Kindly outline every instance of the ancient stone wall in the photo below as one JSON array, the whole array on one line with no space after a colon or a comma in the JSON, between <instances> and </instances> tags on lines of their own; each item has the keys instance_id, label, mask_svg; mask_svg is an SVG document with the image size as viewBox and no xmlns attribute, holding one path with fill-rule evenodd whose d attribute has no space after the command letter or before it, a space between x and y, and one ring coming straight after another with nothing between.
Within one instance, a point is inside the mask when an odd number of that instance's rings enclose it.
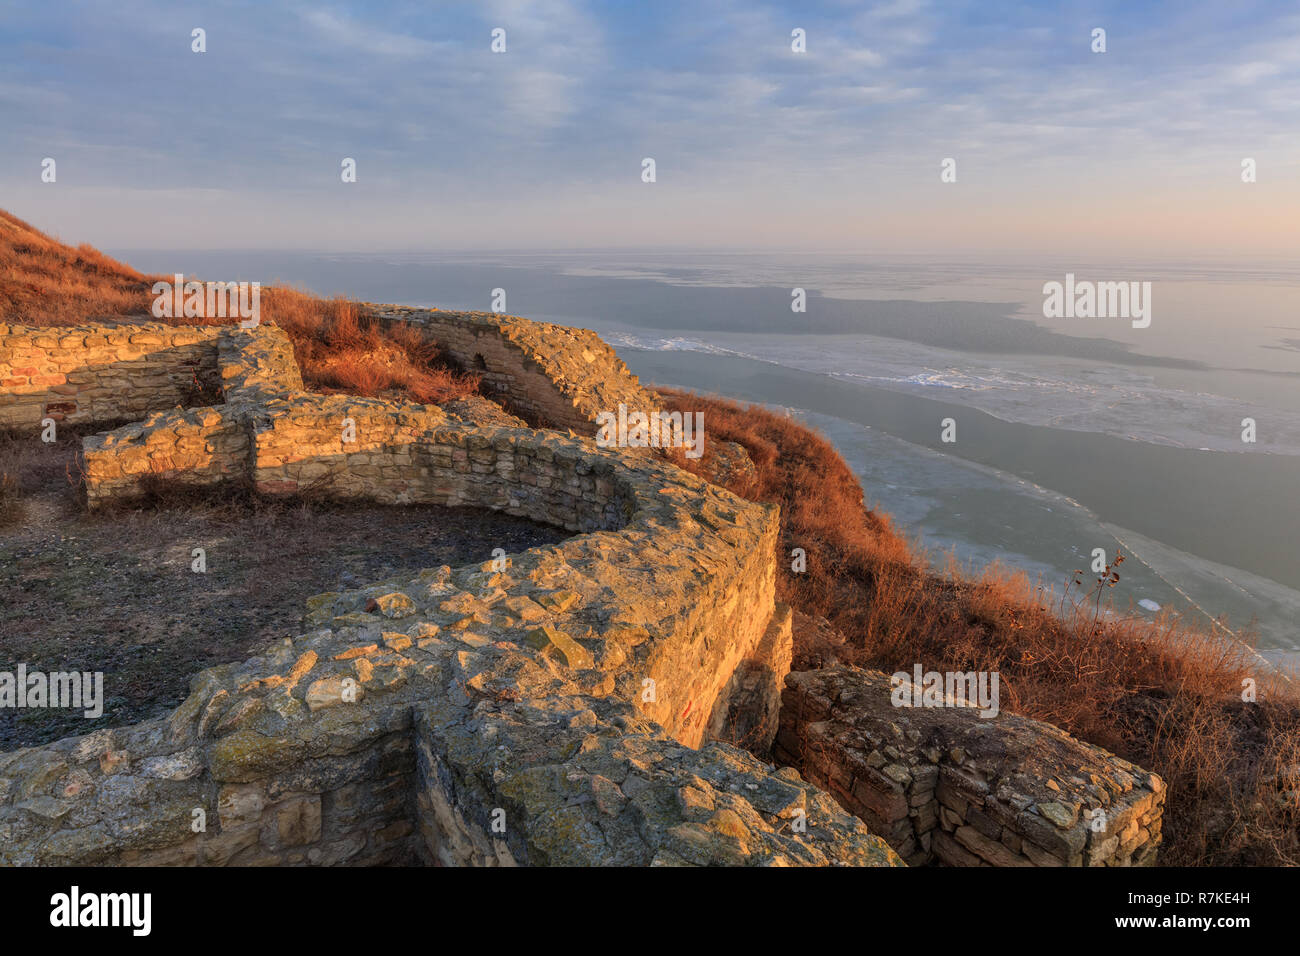
<instances>
[{"instance_id":1,"label":"ancient stone wall","mask_svg":"<svg viewBox=\"0 0 1300 956\"><path fill-rule=\"evenodd\" d=\"M225 404L261 404L300 391L304 388L300 370L295 359L293 345L287 334L273 325L251 328L221 328L218 338L218 372Z\"/></svg>"},{"instance_id":2,"label":"ancient stone wall","mask_svg":"<svg viewBox=\"0 0 1300 956\"><path fill-rule=\"evenodd\" d=\"M297 862L435 860L451 863L897 863L897 858L858 821L788 771L782 776L741 750L702 742L704 719L727 703L707 696L729 683L731 662L752 655L769 632L776 515L661 463L626 460L585 440L515 429L510 442L558 457L582 453L632 505L621 526L511 556L505 566L430 569L414 578L312 599L303 634L248 662L211 669L194 678L191 696L169 718L0 756L0 858L7 862ZM348 813L364 815L384 842L375 844ZM205 810L210 828L200 835L189 829L196 809ZM789 832L796 816L808 830Z\"/></svg>"},{"instance_id":3,"label":"ancient stone wall","mask_svg":"<svg viewBox=\"0 0 1300 956\"><path fill-rule=\"evenodd\" d=\"M133 498L145 492L150 479L199 486L210 486L244 478L248 471L250 445L246 427L223 406L153 412L142 421L83 439L82 462L84 495L91 509L110 501Z\"/></svg>"},{"instance_id":4,"label":"ancient stone wall","mask_svg":"<svg viewBox=\"0 0 1300 956\"><path fill-rule=\"evenodd\" d=\"M196 486L211 486L230 481L254 480L256 421L267 403L301 393L302 381L288 336L273 325L249 330L230 328L210 329L211 378L219 383L224 405L152 411L143 420L83 439L83 485L88 506L94 508L107 502L141 495L150 480ZM170 396L150 394L150 402L163 402Z\"/></svg>"},{"instance_id":5,"label":"ancient stone wall","mask_svg":"<svg viewBox=\"0 0 1300 956\"><path fill-rule=\"evenodd\" d=\"M774 605L777 514L647 456L627 456L560 433L469 425L433 407L303 393L282 332L223 330L218 351L226 405L158 413L143 423L85 440L88 498L102 500L130 492L151 474L206 482L246 475L266 494L301 493L308 485L342 497L484 505L584 532L564 542L466 568L443 568L309 600L302 633L248 661L205 670L192 680L190 697L167 718L0 755L0 863L316 863L901 865L896 854L824 793L740 750L706 738L739 726L760 736L776 731L769 702L754 718L744 715L744 696L761 699L756 673L775 681L789 664L789 612Z\"/></svg>"},{"instance_id":6,"label":"ancient stone wall","mask_svg":"<svg viewBox=\"0 0 1300 956\"><path fill-rule=\"evenodd\" d=\"M255 426L255 484L264 493L328 492L333 497L360 498L392 504L427 504L489 507L580 532L615 527L621 524L629 500L615 488L607 462L593 461L577 448L519 442L520 429L464 426L435 408L333 396L295 402L285 414L275 414L277 406L269 406Z\"/></svg>"},{"instance_id":7,"label":"ancient stone wall","mask_svg":"<svg viewBox=\"0 0 1300 956\"><path fill-rule=\"evenodd\" d=\"M511 406L526 414L587 436L594 433L597 414L616 411L620 403L649 415L660 406L653 392L642 387L613 349L594 332L493 313L410 309L402 306L376 306L378 316L388 324L399 323L427 332L444 350L465 368L477 371L492 388L508 397Z\"/></svg>"},{"instance_id":8,"label":"ancient stone wall","mask_svg":"<svg viewBox=\"0 0 1300 956\"><path fill-rule=\"evenodd\" d=\"M787 677L775 758L826 789L914 866L931 862L962 866L1120 866L1154 864L1166 787L1159 777L1051 725L1015 715L982 716L973 706L895 707L891 702L891 676L857 668L836 667L823 670L792 673Z\"/></svg>"},{"instance_id":9,"label":"ancient stone wall","mask_svg":"<svg viewBox=\"0 0 1300 956\"><path fill-rule=\"evenodd\" d=\"M84 440L85 495L91 507L141 494L149 481L161 480L201 486L245 478L266 494L327 490L341 497L366 496L385 503L481 504L543 520L557 514L569 516L561 524L575 531L605 526L622 503L608 499L607 481L573 474L577 458L558 462L569 473L552 486L538 484L526 455L516 464L508 448L490 446L490 429L473 434L439 426L465 424L434 406L305 393L290 341L280 329L267 325L254 329L209 329L210 377L220 382L225 404L207 408L158 410L143 420ZM473 368L479 355L489 356L489 380L500 384L515 406L585 435L594 431L595 416L622 403L651 410L655 403L608 346L592 333L489 314L396 311L388 317L425 330L454 356ZM151 395L139 414L172 404L169 395Z\"/></svg>"},{"instance_id":10,"label":"ancient stone wall","mask_svg":"<svg viewBox=\"0 0 1300 956\"><path fill-rule=\"evenodd\" d=\"M305 393L288 338L272 325L253 330L222 330L219 342L219 372L227 401L223 406L152 413L144 420L83 440L86 496L91 506L140 494L153 478L198 486L245 479L265 494L323 494L395 504L471 505L494 508L581 532L618 526L629 503L609 479L609 466L591 462L581 450L549 446L525 447L512 439L513 428L470 427L433 406L340 396L322 396Z\"/></svg>"},{"instance_id":11,"label":"ancient stone wall","mask_svg":"<svg viewBox=\"0 0 1300 956\"><path fill-rule=\"evenodd\" d=\"M197 392L216 388L216 328L167 326L159 323L111 324L49 328L0 325L0 428L38 428L44 418L76 424L103 424L141 417L151 411L190 403Z\"/></svg>"}]
</instances>

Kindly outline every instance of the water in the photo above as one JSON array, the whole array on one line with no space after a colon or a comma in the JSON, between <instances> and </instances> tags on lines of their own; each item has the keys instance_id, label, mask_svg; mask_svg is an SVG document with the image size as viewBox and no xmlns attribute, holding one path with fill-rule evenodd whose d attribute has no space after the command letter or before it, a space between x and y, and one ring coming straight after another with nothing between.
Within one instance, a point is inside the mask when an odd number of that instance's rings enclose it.
<instances>
[{"instance_id":1,"label":"water","mask_svg":"<svg viewBox=\"0 0 1300 956\"><path fill-rule=\"evenodd\" d=\"M1102 263L1056 260L1010 262L771 255L585 254L318 256L313 254L114 251L138 268L229 280L289 281L321 294L342 294L371 301L487 310L494 288L505 288L510 313L598 330L646 382L687 387L785 408L826 433L861 478L869 500L895 517L898 526L974 568L998 559L1058 587L1091 561L1093 547L1130 555L1113 595L1130 614L1152 614L1161 608L1256 631L1265 657L1293 659L1300 646L1300 271L1286 264ZM1134 330L1126 319L1042 319L1042 284L1068 272L1084 280L1153 282L1151 328ZM808 312L790 312L792 287L808 291ZM957 442L939 440L945 417L957 422ZM1241 440L1243 418L1256 420L1257 442Z\"/></svg>"}]
</instances>

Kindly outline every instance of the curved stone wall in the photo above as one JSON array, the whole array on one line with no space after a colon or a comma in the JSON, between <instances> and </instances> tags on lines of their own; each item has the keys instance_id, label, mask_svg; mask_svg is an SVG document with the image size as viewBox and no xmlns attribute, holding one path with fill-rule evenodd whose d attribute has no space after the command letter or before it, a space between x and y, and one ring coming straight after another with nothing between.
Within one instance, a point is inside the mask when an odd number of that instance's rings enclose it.
<instances>
[{"instance_id":1,"label":"curved stone wall","mask_svg":"<svg viewBox=\"0 0 1300 956\"><path fill-rule=\"evenodd\" d=\"M267 495L313 489L383 501L486 505L584 532L562 543L460 569L444 568L310 600L303 632L251 660L205 670L193 679L189 698L168 717L0 755L0 863L349 864L432 862L451 864L901 864L895 853L823 792L726 744L705 742L729 723L740 670L789 658L789 614L774 602L777 515L647 456L626 456L559 433L465 425L430 407L303 393L278 329L222 330L219 350L226 405L166 413L85 441L88 497L93 503L133 493L148 476L213 483L247 475Z\"/></svg>"}]
</instances>

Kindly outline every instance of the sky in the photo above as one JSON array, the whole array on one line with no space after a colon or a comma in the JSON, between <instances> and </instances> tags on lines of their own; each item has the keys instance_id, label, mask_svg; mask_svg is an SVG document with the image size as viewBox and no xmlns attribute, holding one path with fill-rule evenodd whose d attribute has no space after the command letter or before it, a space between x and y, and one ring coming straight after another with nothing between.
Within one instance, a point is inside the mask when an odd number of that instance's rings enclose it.
<instances>
[{"instance_id":1,"label":"sky","mask_svg":"<svg viewBox=\"0 0 1300 956\"><path fill-rule=\"evenodd\" d=\"M0 206L63 239L114 249L297 249L335 251L633 248L871 252L1283 257L1300 254L1300 3L1290 0L1070 2L995 0L770 3L759 0L396 2L235 2L0 0ZM1242 160L1255 160L1257 182L1242 183ZM941 182L941 163L955 159L956 182ZM342 182L343 159L356 161L356 182ZM206 53L192 51L194 29L205 30ZM45 159L55 159L55 182L41 181ZM655 182L642 182L645 158L655 160ZM491 51L496 28L505 30L505 52ZM805 31L806 53L792 50L795 29ZM1093 52L1096 28L1105 29L1106 52Z\"/></svg>"}]
</instances>

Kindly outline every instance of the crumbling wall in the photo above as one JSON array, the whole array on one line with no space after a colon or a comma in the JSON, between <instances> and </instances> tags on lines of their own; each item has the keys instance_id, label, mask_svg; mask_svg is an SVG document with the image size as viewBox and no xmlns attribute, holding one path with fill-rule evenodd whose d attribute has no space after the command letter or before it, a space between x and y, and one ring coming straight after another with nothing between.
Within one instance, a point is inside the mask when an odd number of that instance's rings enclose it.
<instances>
[{"instance_id":1,"label":"crumbling wall","mask_svg":"<svg viewBox=\"0 0 1300 956\"><path fill-rule=\"evenodd\" d=\"M1053 725L1010 714L986 718L969 706L894 707L890 675L844 666L788 675L775 754L777 761L797 768L809 780L829 790L841 804L863 820L913 866L932 862L963 866L1121 866L1153 864L1159 842L1165 787L1160 778L1102 749L1076 739Z\"/></svg>"},{"instance_id":2,"label":"crumbling wall","mask_svg":"<svg viewBox=\"0 0 1300 956\"><path fill-rule=\"evenodd\" d=\"M296 362L293 345L288 335L273 324L248 329L226 327L221 329L218 339L218 372L225 404L258 405L302 391L304 386L300 370Z\"/></svg>"},{"instance_id":3,"label":"crumbling wall","mask_svg":"<svg viewBox=\"0 0 1300 956\"><path fill-rule=\"evenodd\" d=\"M257 417L254 429L256 487L263 492L294 494L314 489L339 497L360 498L394 504L427 504L488 507L581 532L620 526L630 502L611 479L611 466L572 446L527 440L533 433L528 429L472 427L453 421L436 408L335 396L297 401L284 415L272 408Z\"/></svg>"},{"instance_id":4,"label":"crumbling wall","mask_svg":"<svg viewBox=\"0 0 1300 956\"><path fill-rule=\"evenodd\" d=\"M247 426L227 405L152 413L142 421L82 439L83 486L87 504L92 509L111 501L132 498L142 494L151 480L198 486L212 486L245 478L249 470L250 446Z\"/></svg>"},{"instance_id":5,"label":"crumbling wall","mask_svg":"<svg viewBox=\"0 0 1300 956\"><path fill-rule=\"evenodd\" d=\"M266 328L222 331L219 350L226 405L168 413L85 442L88 493L105 501L160 472L195 481L221 480L242 470L266 494L290 494L315 486L340 497L484 505L586 532L559 544L460 569L443 568L309 600L302 633L248 661L207 669L192 680L190 697L167 718L0 755L0 863L326 864L337 863L764 865L799 864L901 865L899 858L858 820L789 770L777 772L748 753L705 739L732 726L768 727L772 704L755 682L732 675L789 667L789 613L774 613L777 509L745 501L650 456L626 456L556 432L474 427L426 406L303 393L284 333ZM748 720L737 701L746 695L764 705Z\"/></svg>"},{"instance_id":6,"label":"crumbling wall","mask_svg":"<svg viewBox=\"0 0 1300 956\"><path fill-rule=\"evenodd\" d=\"M400 323L428 333L442 349L464 367L478 372L493 390L508 397L511 406L532 417L584 435L594 434L596 418L601 412L616 412L620 403L649 415L660 406L654 393L642 387L613 349L593 331L537 322L497 313L421 310L398 306L376 306L381 320L390 324Z\"/></svg>"},{"instance_id":7,"label":"crumbling wall","mask_svg":"<svg viewBox=\"0 0 1300 956\"><path fill-rule=\"evenodd\" d=\"M611 864L899 864L898 858L861 823L789 771L779 774L742 750L702 741L703 722L690 719L727 706L715 697L731 682L728 668L756 650L771 620L777 515L660 462L623 458L584 439L505 429L509 446L584 464L630 504L619 525L475 567L430 569L417 576L312 599L302 634L250 661L209 669L193 679L191 695L169 718L0 756L0 861L9 863L248 862L277 863L438 861L446 863ZM205 834L191 831L195 809L207 816Z\"/></svg>"},{"instance_id":8,"label":"crumbling wall","mask_svg":"<svg viewBox=\"0 0 1300 956\"><path fill-rule=\"evenodd\" d=\"M216 389L217 329L204 327L173 327L159 323L107 324L44 328L0 324L0 428L38 428L44 418L75 424L102 424L142 417L152 411L189 403L199 391Z\"/></svg>"},{"instance_id":9,"label":"crumbling wall","mask_svg":"<svg viewBox=\"0 0 1300 956\"><path fill-rule=\"evenodd\" d=\"M777 508L748 502L648 455L625 455L584 438L512 427L479 427L431 406L306 393L287 336L277 328L169 330L167 339L151 325L118 331L124 349L193 347L223 388L223 405L165 411L83 442L87 498L92 505L137 494L152 477L201 484L247 479L263 494L320 493L337 498L492 507L579 532L562 543L463 568L443 568L309 600L301 633L249 660L206 670L193 679L189 698L166 718L0 755L0 863L330 864L335 863L767 865L947 863L1150 863L1158 841L1163 785L1158 778L1046 725L1013 717L990 722L950 709L902 712L889 707L888 677L844 668L791 676L778 718L778 692L791 661L791 614L775 601ZM583 434L619 403L651 409L653 400L595 335L493 315L393 310L390 321L420 322L466 365L481 363L519 407ZM145 406L169 399L158 376L124 353L125 377L114 404L77 409L117 418L130 405L135 372L147 379ZM775 734L779 771L731 744L764 754ZM36 408L20 396L0 408Z\"/></svg>"},{"instance_id":10,"label":"crumbling wall","mask_svg":"<svg viewBox=\"0 0 1300 956\"><path fill-rule=\"evenodd\" d=\"M151 481L198 486L212 486L232 481L255 480L257 424L269 404L296 396L308 400L287 334L272 325L247 330L227 327L202 330L211 334L208 345L213 361L211 379L219 382L224 404L195 408L176 408L151 413L141 421L82 439L83 491L89 508L142 495Z\"/></svg>"},{"instance_id":11,"label":"crumbling wall","mask_svg":"<svg viewBox=\"0 0 1300 956\"><path fill-rule=\"evenodd\" d=\"M199 409L171 409L83 441L86 497L91 507L140 495L149 481L159 479L203 486L244 479L266 494L294 494L311 491L396 504L484 505L582 531L612 526L625 504L604 475L591 473L581 454L542 446L535 452L520 449L506 436L509 429L465 428L466 423L431 405L306 393L288 335L273 325L251 329L221 328L214 339L215 376L221 383L225 404ZM580 336L568 355L548 361L548 374L559 374L590 353L585 346L602 349L602 367L616 377L614 384L578 383L567 377L560 389L512 339L492 337L475 321L464 325L447 320L430 326L434 331L455 330L457 335L486 335L513 363L531 368L511 386L536 397L536 408L547 407L547 416L588 414L605 399L604 390L621 388L624 399L637 390L634 377L614 373L609 346ZM542 347L558 336L562 344L573 345L551 327L530 337L517 329L524 320L513 321L514 337Z\"/></svg>"}]
</instances>

